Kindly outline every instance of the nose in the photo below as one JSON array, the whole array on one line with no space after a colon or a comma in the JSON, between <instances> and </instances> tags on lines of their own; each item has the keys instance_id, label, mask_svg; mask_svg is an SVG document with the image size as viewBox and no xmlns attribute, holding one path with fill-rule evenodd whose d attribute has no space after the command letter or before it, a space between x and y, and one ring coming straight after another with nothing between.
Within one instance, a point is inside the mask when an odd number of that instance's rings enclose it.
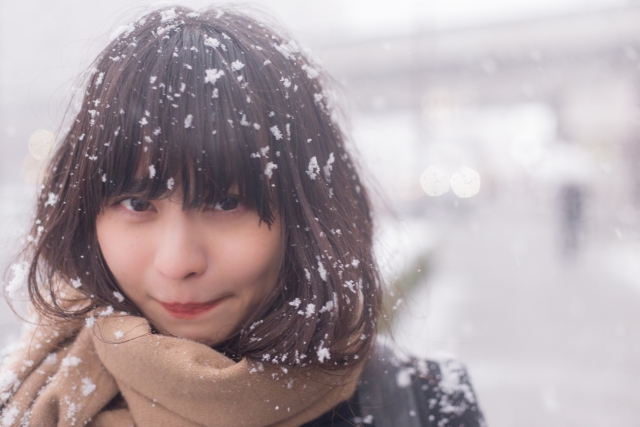
<instances>
[{"instance_id":1,"label":"nose","mask_svg":"<svg viewBox=\"0 0 640 427\"><path fill-rule=\"evenodd\" d=\"M207 270L208 261L206 247L202 243L198 232L197 221L189 211L184 211L179 207L167 215L158 231L156 251L154 261L154 268L167 278L178 281L201 275Z\"/></svg>"}]
</instances>

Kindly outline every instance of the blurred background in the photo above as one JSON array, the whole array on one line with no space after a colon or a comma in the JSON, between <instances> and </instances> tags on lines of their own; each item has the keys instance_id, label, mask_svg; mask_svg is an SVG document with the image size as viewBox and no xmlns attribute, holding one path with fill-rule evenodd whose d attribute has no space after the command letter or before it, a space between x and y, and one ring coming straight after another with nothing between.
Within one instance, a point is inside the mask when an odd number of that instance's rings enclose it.
<instances>
[{"instance_id":1,"label":"blurred background","mask_svg":"<svg viewBox=\"0 0 640 427\"><path fill-rule=\"evenodd\" d=\"M467 364L489 426L640 426L640 170L640 2L613 0L365 0L263 0L250 3L274 16L309 48L336 79L349 121L347 126L374 189L379 208L377 250L390 291L389 315L397 344L415 354L434 358L456 356ZM0 264L5 268L24 236L36 190L38 162L28 150L29 137L39 128L57 133L76 78L105 44L111 31L150 5L145 1L0 0ZM16 340L19 325L3 302L0 306L0 347ZM206 5L203 1L177 1L196 8Z\"/></svg>"}]
</instances>

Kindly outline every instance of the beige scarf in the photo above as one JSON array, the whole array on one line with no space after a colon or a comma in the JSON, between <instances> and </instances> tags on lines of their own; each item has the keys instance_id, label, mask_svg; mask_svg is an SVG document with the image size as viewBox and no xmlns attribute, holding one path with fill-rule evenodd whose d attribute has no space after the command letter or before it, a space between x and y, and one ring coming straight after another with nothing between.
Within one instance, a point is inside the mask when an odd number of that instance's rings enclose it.
<instances>
[{"instance_id":1,"label":"beige scarf","mask_svg":"<svg viewBox=\"0 0 640 427\"><path fill-rule=\"evenodd\" d=\"M0 427L90 426L95 427L189 427L198 426L295 427L312 420L352 395L360 373L359 369L347 374L329 374L313 369L301 371L270 363L252 364L244 360L237 363L207 346L191 341L153 334L146 319L130 316L100 316L90 328L79 322L47 327L31 328L22 338L18 349L8 358L0 372ZM114 405L114 399L120 392L126 404Z\"/></svg>"}]
</instances>

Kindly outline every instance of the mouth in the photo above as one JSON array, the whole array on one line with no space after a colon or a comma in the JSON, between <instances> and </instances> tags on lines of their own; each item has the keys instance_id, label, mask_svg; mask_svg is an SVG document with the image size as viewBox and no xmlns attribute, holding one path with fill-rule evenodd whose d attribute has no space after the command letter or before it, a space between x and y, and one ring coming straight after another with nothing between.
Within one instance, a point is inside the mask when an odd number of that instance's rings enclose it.
<instances>
[{"instance_id":1,"label":"mouth","mask_svg":"<svg viewBox=\"0 0 640 427\"><path fill-rule=\"evenodd\" d=\"M168 303L160 302L164 309L172 316L179 319L185 319L194 318L207 312L213 309L221 303L225 299L224 297L216 300L204 303Z\"/></svg>"}]
</instances>

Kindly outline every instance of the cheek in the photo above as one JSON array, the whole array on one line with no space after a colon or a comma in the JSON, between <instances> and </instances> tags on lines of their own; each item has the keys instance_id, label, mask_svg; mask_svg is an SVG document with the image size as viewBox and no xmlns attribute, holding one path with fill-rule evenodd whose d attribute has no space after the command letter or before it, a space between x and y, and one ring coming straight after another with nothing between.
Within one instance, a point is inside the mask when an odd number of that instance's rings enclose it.
<instances>
[{"instance_id":1,"label":"cheek","mask_svg":"<svg viewBox=\"0 0 640 427\"><path fill-rule=\"evenodd\" d=\"M103 256L111 272L121 286L126 286L127 281L135 278L136 274L142 271L146 261L145 249L142 243L145 240L133 230L127 230L116 220L107 216L99 216L96 222L96 229L98 241Z\"/></svg>"},{"instance_id":2,"label":"cheek","mask_svg":"<svg viewBox=\"0 0 640 427\"><path fill-rule=\"evenodd\" d=\"M257 283L261 284L266 292L272 288L276 281L283 257L284 249L283 240L280 227L272 226L270 231L263 223L255 233L248 233L236 236L223 246L219 259L222 264L234 278L237 284L255 285Z\"/></svg>"}]
</instances>

